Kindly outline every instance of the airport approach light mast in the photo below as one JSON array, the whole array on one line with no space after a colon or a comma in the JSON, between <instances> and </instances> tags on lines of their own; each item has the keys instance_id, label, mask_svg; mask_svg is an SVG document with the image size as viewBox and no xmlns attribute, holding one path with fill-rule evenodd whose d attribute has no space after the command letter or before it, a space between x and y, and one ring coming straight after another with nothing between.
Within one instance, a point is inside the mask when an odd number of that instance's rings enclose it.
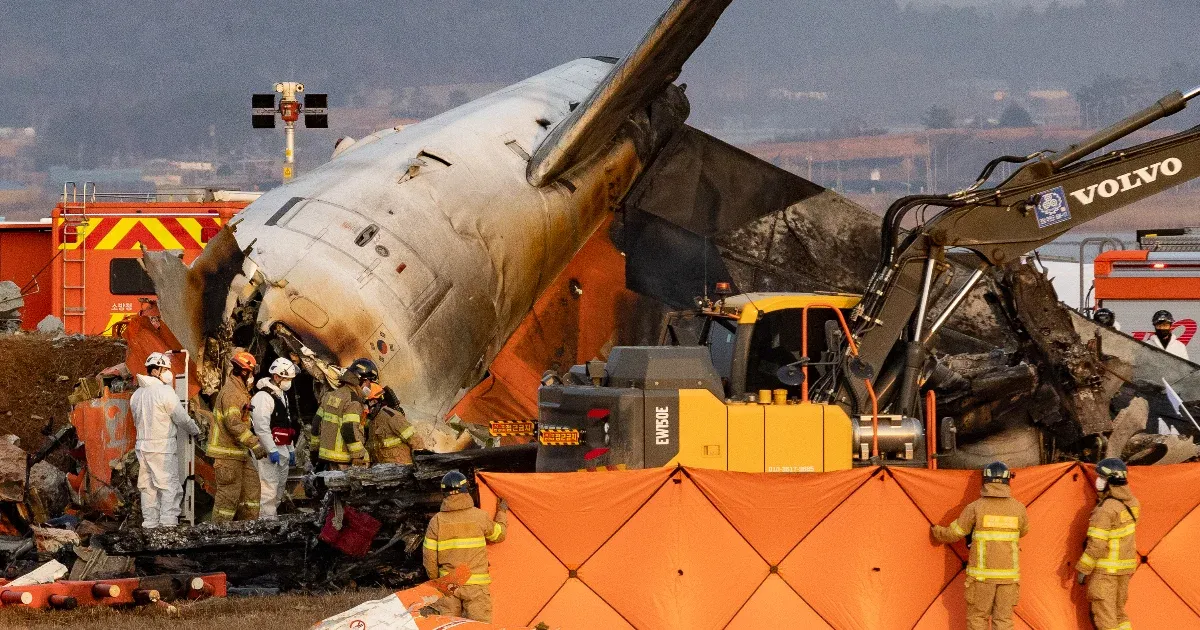
<instances>
[{"instance_id":1,"label":"airport approach light mast","mask_svg":"<svg viewBox=\"0 0 1200 630\"><path fill-rule=\"evenodd\" d=\"M303 112L305 128L328 128L328 94L304 93L304 84L297 82L280 82L275 85L275 92L281 95L278 105L276 105L276 95L269 93L252 94L252 127L257 128L274 128L277 115L284 120L285 138L285 158L282 174L283 182L290 181L294 175L294 148L295 124ZM297 97L303 93L304 101L302 106Z\"/></svg>"}]
</instances>

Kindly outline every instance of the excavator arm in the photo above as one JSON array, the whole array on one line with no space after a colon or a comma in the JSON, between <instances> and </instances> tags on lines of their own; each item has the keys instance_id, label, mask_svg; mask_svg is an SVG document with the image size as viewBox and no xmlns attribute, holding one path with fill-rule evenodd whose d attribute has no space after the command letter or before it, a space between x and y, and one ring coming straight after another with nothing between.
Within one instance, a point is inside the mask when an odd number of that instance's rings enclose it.
<instances>
[{"instance_id":1,"label":"excavator arm","mask_svg":"<svg viewBox=\"0 0 1200 630\"><path fill-rule=\"evenodd\" d=\"M1009 263L1089 221L1200 176L1200 127L1161 139L1114 151L1086 161L1080 159L1156 121L1182 110L1200 89L1186 93L1174 92L1151 107L1057 154L997 158L988 166L973 187L950 195L906 197L895 202L884 217L882 258L852 322L858 357L846 356L848 377L837 400L857 413L870 413L871 388L882 409L913 416L917 402L917 379L926 359L927 343L989 266ZM964 248L978 255L981 265L934 323L927 325L929 292L949 248ZM922 206L945 208L901 239L900 222L909 211ZM995 166L1003 161L1023 164L1009 179L992 188L983 187Z\"/></svg>"}]
</instances>

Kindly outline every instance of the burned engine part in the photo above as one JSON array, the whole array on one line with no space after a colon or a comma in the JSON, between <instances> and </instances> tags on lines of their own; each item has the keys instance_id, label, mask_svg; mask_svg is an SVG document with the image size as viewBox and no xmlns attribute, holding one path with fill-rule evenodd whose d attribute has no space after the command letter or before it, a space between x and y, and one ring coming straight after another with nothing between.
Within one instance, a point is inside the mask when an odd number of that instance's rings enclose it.
<instances>
[{"instance_id":1,"label":"burned engine part","mask_svg":"<svg viewBox=\"0 0 1200 630\"><path fill-rule=\"evenodd\" d=\"M1005 430L969 444L960 444L956 450L938 456L938 468L959 469L980 469L994 461L1002 461L1014 468L1033 466L1041 464L1051 459L1044 450L1042 432L1035 426L1022 426Z\"/></svg>"},{"instance_id":2,"label":"burned engine part","mask_svg":"<svg viewBox=\"0 0 1200 630\"><path fill-rule=\"evenodd\" d=\"M1097 349L1084 343L1076 331L1071 317L1060 303L1049 279L1030 265L1017 264L1006 267L1002 273L1002 281L1011 299L1010 309L1014 320L1020 322L1027 337L1026 352L1035 358L1045 382L1053 388L1063 402L1068 416L1077 424L1084 435L1104 433L1112 429L1112 419L1109 409L1110 401L1125 381L1118 375L1131 372L1118 357L1100 357Z\"/></svg>"}]
</instances>

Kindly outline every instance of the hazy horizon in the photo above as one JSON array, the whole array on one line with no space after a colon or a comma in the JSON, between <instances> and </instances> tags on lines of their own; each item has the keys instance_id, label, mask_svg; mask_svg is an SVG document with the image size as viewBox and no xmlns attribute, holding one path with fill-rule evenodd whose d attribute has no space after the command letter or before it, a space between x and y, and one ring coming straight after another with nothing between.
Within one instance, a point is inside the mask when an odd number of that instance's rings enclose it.
<instances>
[{"instance_id":1,"label":"hazy horizon","mask_svg":"<svg viewBox=\"0 0 1200 630\"><path fill-rule=\"evenodd\" d=\"M175 157L210 145L220 153L278 144L277 136L249 129L248 95L289 79L304 81L312 90L329 93L332 107L395 103L398 90L423 85L511 83L579 56L626 53L668 5L668 0L554 1L449 0L347 5L271 0L248 4L229 0L182 4L109 0L80 3L5 3L0 14L0 125L38 129L37 167L107 165L122 157ZM885 127L919 126L922 111L941 104L967 116L980 106L965 97L985 89L1076 91L1099 75L1145 82L1147 95L1186 76L1200 82L1200 11L1179 0L1046 2L1035 0L737 0L682 74L693 104L692 124L709 130L826 128L849 124ZM333 132L302 134L301 147L326 156Z\"/></svg>"}]
</instances>

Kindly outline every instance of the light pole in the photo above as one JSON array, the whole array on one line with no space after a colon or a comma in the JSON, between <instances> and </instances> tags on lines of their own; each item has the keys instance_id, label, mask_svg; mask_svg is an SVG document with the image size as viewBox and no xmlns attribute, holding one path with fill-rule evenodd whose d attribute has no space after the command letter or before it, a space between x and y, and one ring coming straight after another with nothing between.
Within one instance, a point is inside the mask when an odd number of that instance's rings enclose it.
<instances>
[{"instance_id":1,"label":"light pole","mask_svg":"<svg viewBox=\"0 0 1200 630\"><path fill-rule=\"evenodd\" d=\"M275 85L275 92L281 96L277 107L274 94L252 94L252 127L257 128L274 128L276 115L283 119L285 132L285 159L281 177L285 183L294 177L294 149L295 125L303 112L305 128L328 128L328 119L327 94L314 94L304 93L304 85L298 82L280 82ZM304 94L304 102L302 106L297 95Z\"/></svg>"}]
</instances>

